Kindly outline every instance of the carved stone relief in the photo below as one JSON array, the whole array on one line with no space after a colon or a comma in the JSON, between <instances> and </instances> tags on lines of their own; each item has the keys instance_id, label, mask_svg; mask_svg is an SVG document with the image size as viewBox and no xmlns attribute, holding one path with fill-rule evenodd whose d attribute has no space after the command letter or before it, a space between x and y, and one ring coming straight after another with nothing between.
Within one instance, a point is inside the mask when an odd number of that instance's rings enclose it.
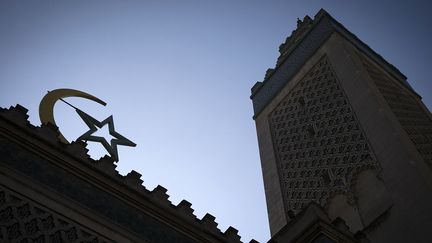
<instances>
[{"instance_id":1,"label":"carved stone relief","mask_svg":"<svg viewBox=\"0 0 432 243\"><path fill-rule=\"evenodd\" d=\"M44 209L42 206L12 192L0 185L0 242L18 242L22 243L29 242L39 243L52 242L86 242L90 243L105 242L112 242L81 226L57 214Z\"/></svg>"},{"instance_id":2,"label":"carved stone relief","mask_svg":"<svg viewBox=\"0 0 432 243\"><path fill-rule=\"evenodd\" d=\"M324 207L328 206L328 200L336 194L343 194L347 196L349 203L353 203L355 199L352 188L356 174L366 169L374 169L379 167L375 156L371 149L343 90L327 58L323 57L290 92L269 115L269 120L284 200L287 213L291 217L301 211L309 202L313 201Z\"/></svg>"}]
</instances>

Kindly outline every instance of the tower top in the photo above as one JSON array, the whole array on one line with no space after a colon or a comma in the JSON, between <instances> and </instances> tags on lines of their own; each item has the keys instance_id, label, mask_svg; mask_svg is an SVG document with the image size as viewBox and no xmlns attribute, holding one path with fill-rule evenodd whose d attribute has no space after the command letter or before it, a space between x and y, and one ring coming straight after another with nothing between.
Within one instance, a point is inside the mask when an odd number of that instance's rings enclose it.
<instances>
[{"instance_id":1,"label":"tower top","mask_svg":"<svg viewBox=\"0 0 432 243\"><path fill-rule=\"evenodd\" d=\"M324 43L335 31L351 42L359 51L364 53L373 60L397 80L417 95L419 96L406 81L406 76L400 72L397 68L388 62L337 21L324 9L320 9L313 19L307 15L301 20L297 19L297 27L285 41L279 48L279 55L275 67L267 70L263 81L257 82L252 88L250 97L253 101L254 115L254 120L260 113L298 71L303 65Z\"/></svg>"}]
</instances>

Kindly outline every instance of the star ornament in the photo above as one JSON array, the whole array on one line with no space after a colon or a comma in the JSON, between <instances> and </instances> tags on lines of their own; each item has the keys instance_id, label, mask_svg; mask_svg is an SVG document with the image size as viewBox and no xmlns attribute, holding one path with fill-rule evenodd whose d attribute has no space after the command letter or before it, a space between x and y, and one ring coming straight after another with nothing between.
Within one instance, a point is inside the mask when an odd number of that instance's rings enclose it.
<instances>
[{"instance_id":1,"label":"star ornament","mask_svg":"<svg viewBox=\"0 0 432 243\"><path fill-rule=\"evenodd\" d=\"M114 128L114 124L112 115L107 118L101 122L92 117L86 113L76 108L76 111L86 124L89 128L89 131L80 136L77 140L92 141L101 143L107 151L111 156L114 161L118 161L118 154L117 145L121 145L133 147L137 145L131 141L123 136L116 132ZM109 143L104 137L96 136L92 136L96 131L101 128L108 123L109 134L114 137Z\"/></svg>"}]
</instances>

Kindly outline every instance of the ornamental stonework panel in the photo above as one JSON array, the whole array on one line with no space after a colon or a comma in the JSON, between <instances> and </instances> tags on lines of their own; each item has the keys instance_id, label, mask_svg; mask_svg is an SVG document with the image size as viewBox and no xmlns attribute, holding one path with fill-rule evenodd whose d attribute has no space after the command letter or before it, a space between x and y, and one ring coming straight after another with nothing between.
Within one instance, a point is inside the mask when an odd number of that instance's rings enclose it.
<instances>
[{"instance_id":1,"label":"ornamental stonework panel","mask_svg":"<svg viewBox=\"0 0 432 243\"><path fill-rule=\"evenodd\" d=\"M363 56L362 61L366 69L396 117L426 163L432 170L432 120L413 95L400 85L396 83L366 60Z\"/></svg>"},{"instance_id":2,"label":"ornamental stonework panel","mask_svg":"<svg viewBox=\"0 0 432 243\"><path fill-rule=\"evenodd\" d=\"M343 193L354 203L354 196L351 188L354 182L356 174L366 169L373 169L379 166L345 94L327 58L323 57L288 94L269 115L269 122L274 146L285 207L288 214L291 218L312 201L326 208L328 200L335 194Z\"/></svg>"},{"instance_id":3,"label":"ornamental stonework panel","mask_svg":"<svg viewBox=\"0 0 432 243\"><path fill-rule=\"evenodd\" d=\"M109 242L113 242L106 239L63 217L54 213L48 211L41 206L21 196L11 192L6 188L0 186L0 242L40 243L51 242L84 242L88 243Z\"/></svg>"}]
</instances>

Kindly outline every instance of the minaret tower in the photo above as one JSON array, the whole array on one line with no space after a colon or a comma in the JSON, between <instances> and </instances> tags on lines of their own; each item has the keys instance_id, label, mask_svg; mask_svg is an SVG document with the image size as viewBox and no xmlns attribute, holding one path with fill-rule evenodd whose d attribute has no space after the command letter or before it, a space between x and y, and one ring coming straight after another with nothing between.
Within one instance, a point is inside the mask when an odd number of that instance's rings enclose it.
<instances>
[{"instance_id":1,"label":"minaret tower","mask_svg":"<svg viewBox=\"0 0 432 243\"><path fill-rule=\"evenodd\" d=\"M298 20L297 28L279 49L280 55L275 68L267 70L264 81L253 85L251 97L253 104L271 232L274 239L296 227L301 227L297 223L311 203L321 210L329 222L342 219L351 233L357 237L374 242L429 242L432 223L432 116L421 100L420 96L413 90L402 73L376 53L323 10L320 10L313 19L307 16L302 20Z\"/></svg>"}]
</instances>

